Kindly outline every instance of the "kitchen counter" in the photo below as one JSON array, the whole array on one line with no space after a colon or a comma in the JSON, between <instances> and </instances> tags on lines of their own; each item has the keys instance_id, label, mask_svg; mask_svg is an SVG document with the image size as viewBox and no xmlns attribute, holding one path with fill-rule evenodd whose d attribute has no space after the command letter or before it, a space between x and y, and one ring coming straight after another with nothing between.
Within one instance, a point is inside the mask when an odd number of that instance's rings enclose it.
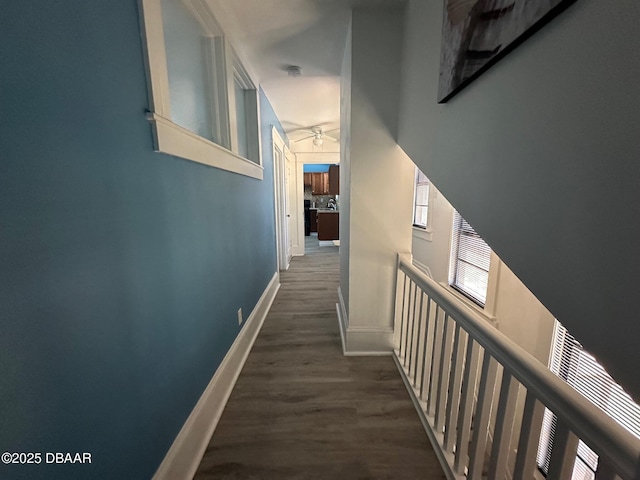
<instances>
[{"instance_id":1,"label":"kitchen counter","mask_svg":"<svg viewBox=\"0 0 640 480\"><path fill-rule=\"evenodd\" d=\"M317 213L337 213L340 211L336 210L328 209L310 208L309 210L313 211L317 211Z\"/></svg>"},{"instance_id":2,"label":"kitchen counter","mask_svg":"<svg viewBox=\"0 0 640 480\"><path fill-rule=\"evenodd\" d=\"M339 211L319 209L317 213L318 240L339 240Z\"/></svg>"}]
</instances>

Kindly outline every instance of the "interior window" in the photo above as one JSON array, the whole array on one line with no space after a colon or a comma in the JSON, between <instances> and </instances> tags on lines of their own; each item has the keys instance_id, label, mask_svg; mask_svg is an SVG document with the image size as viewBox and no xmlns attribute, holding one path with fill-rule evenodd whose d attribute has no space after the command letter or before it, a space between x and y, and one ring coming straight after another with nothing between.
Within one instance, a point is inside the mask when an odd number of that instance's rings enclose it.
<instances>
[{"instance_id":1,"label":"interior window","mask_svg":"<svg viewBox=\"0 0 640 480\"><path fill-rule=\"evenodd\" d=\"M582 346L567 330L563 325L556 321L552 351L549 363L549 369L633 434L640 439L640 408L610 376L594 357L584 350ZM545 411L537 459L538 466L545 476L548 472L557 419L553 413L547 409ZM580 440L571 480L594 480L598 464L598 455Z\"/></svg>"},{"instance_id":2,"label":"interior window","mask_svg":"<svg viewBox=\"0 0 640 480\"><path fill-rule=\"evenodd\" d=\"M490 263L491 249L475 231L468 222L461 217L459 213L455 210L454 215L449 282L451 286L455 288L472 300L482 306L485 304L488 284L488 275Z\"/></svg>"},{"instance_id":3,"label":"interior window","mask_svg":"<svg viewBox=\"0 0 640 480\"><path fill-rule=\"evenodd\" d=\"M429 197L430 183L425 174L416 167L415 176L414 206L413 225L425 229L429 227Z\"/></svg>"}]
</instances>

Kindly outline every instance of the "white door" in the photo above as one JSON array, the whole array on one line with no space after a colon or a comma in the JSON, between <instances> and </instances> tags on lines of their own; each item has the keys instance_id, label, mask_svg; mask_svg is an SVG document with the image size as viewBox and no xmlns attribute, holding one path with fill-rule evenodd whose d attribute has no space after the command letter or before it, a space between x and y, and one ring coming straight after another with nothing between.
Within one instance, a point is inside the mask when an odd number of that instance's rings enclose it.
<instances>
[{"instance_id":1,"label":"white door","mask_svg":"<svg viewBox=\"0 0 640 480\"><path fill-rule=\"evenodd\" d=\"M279 270L287 270L291 259L291 252L289 228L289 210L287 168L287 161L285 153L286 145L276 130L272 127L274 170L275 210L277 255Z\"/></svg>"},{"instance_id":2,"label":"white door","mask_svg":"<svg viewBox=\"0 0 640 480\"><path fill-rule=\"evenodd\" d=\"M294 216L292 213L292 208L295 204L294 200L295 196L295 161L291 161L293 155L286 146L284 153L286 168L286 190L285 203L287 231L287 242L286 246L287 250L287 263L290 263L293 252L293 240L292 236L295 231Z\"/></svg>"}]
</instances>

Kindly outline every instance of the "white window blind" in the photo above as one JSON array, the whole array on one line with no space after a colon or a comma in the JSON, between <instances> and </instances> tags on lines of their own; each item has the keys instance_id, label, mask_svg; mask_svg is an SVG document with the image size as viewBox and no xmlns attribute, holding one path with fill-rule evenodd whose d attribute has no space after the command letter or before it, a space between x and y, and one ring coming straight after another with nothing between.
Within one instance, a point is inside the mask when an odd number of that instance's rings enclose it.
<instances>
[{"instance_id":1,"label":"white window blind","mask_svg":"<svg viewBox=\"0 0 640 480\"><path fill-rule=\"evenodd\" d=\"M430 183L424 172L423 174L416 166L415 181L413 225L419 227L427 229L428 225L428 214L429 204L428 206Z\"/></svg>"},{"instance_id":2,"label":"white window blind","mask_svg":"<svg viewBox=\"0 0 640 480\"><path fill-rule=\"evenodd\" d=\"M483 306L486 300L491 249L459 213L455 210L454 214L449 284Z\"/></svg>"},{"instance_id":3,"label":"white window blind","mask_svg":"<svg viewBox=\"0 0 640 480\"><path fill-rule=\"evenodd\" d=\"M640 408L608 374L600 364L567 332L566 328L556 321L552 351L549 366L550 370L561 378L638 438L640 438ZM544 418L537 459L540 470L546 474L548 470L556 423L556 416L550 411L546 409ZM597 467L598 457L587 445L580 441L573 472L572 480L594 480Z\"/></svg>"}]
</instances>

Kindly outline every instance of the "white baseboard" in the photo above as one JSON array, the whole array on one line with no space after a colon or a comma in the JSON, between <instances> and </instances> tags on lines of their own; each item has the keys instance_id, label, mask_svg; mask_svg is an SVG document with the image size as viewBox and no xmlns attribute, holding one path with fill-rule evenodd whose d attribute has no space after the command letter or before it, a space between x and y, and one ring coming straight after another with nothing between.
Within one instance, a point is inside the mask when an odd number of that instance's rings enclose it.
<instances>
[{"instance_id":1,"label":"white baseboard","mask_svg":"<svg viewBox=\"0 0 640 480\"><path fill-rule=\"evenodd\" d=\"M347 355L346 354L346 329L348 325L348 316L342 293L341 287L338 287L338 295L339 301L336 305L339 327L341 338L343 354Z\"/></svg>"},{"instance_id":2,"label":"white baseboard","mask_svg":"<svg viewBox=\"0 0 640 480\"><path fill-rule=\"evenodd\" d=\"M365 326L349 326L348 316L341 289L339 286L338 291L339 302L336 305L343 352L344 356L388 356L393 354L393 329L385 327Z\"/></svg>"},{"instance_id":3,"label":"white baseboard","mask_svg":"<svg viewBox=\"0 0 640 480\"><path fill-rule=\"evenodd\" d=\"M321 240L318 242L319 246L320 247L332 247L336 246L333 240Z\"/></svg>"},{"instance_id":4,"label":"white baseboard","mask_svg":"<svg viewBox=\"0 0 640 480\"><path fill-rule=\"evenodd\" d=\"M393 354L393 329L384 327L354 326L349 326L346 330L345 341L346 347L344 354L348 356L388 356Z\"/></svg>"},{"instance_id":5,"label":"white baseboard","mask_svg":"<svg viewBox=\"0 0 640 480\"><path fill-rule=\"evenodd\" d=\"M168 480L193 478L224 409L228 399L280 286L278 272L276 272L267 286L234 342L222 362L177 436L155 474L152 480Z\"/></svg>"}]
</instances>

